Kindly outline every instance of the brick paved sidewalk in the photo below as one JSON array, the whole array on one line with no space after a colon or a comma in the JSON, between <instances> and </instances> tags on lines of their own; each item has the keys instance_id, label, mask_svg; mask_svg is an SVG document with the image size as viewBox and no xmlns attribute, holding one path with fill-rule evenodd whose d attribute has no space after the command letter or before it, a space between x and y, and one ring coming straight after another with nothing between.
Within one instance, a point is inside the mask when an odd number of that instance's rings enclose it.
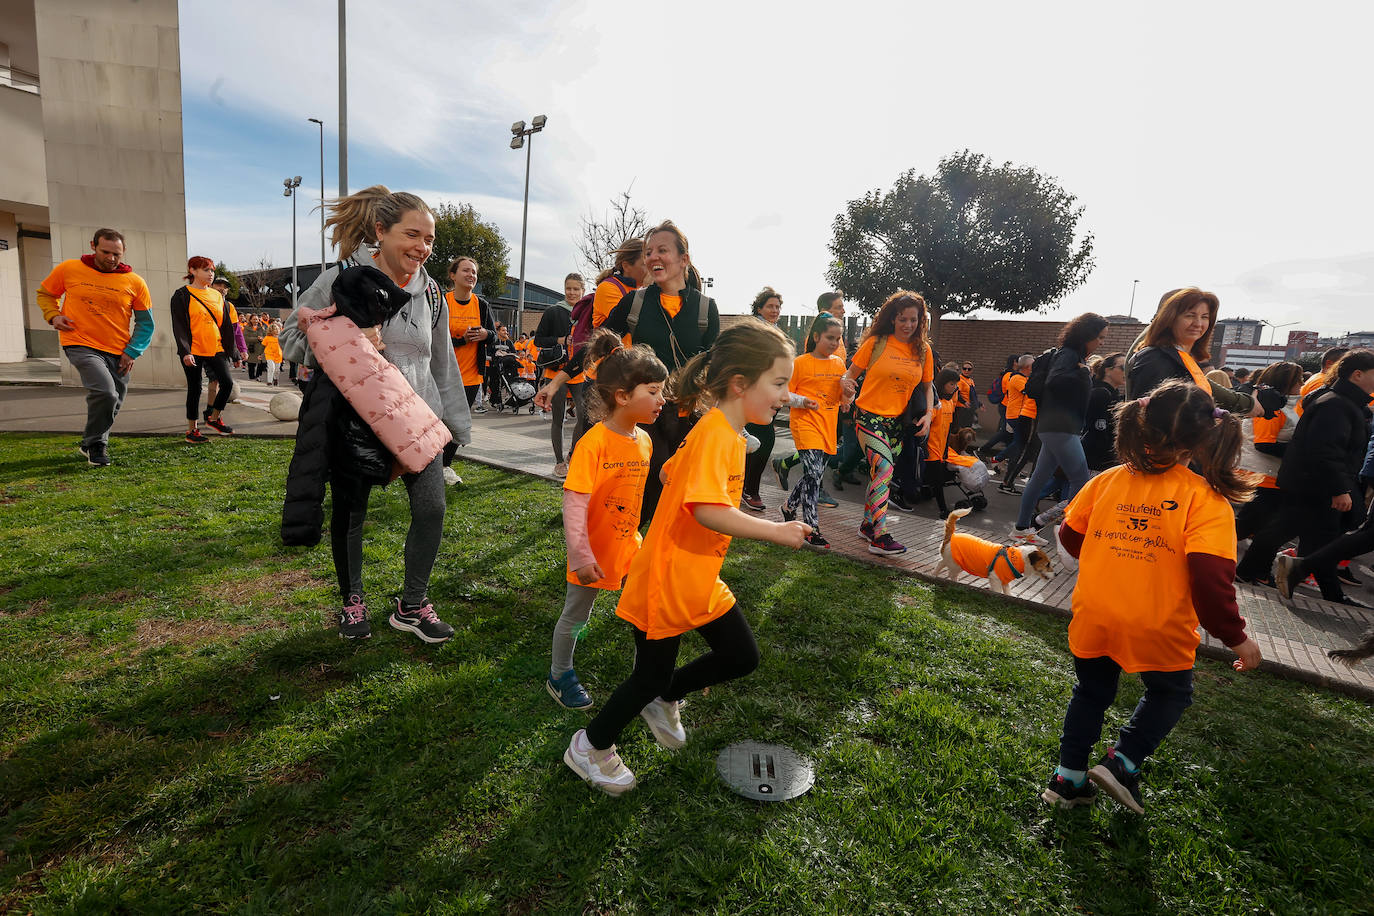
<instances>
[{"instance_id":1,"label":"brick paved sidewalk","mask_svg":"<svg viewBox=\"0 0 1374 916\"><path fill-rule=\"evenodd\" d=\"M1325 650L1352 645L1374 621L1374 611L1337 606L1298 591L1292 607L1285 607L1273 590L1237 585L1238 603L1265 658L1265 670L1374 700L1374 663L1368 662L1349 668L1327 659ZM821 527L836 552L866 563L900 569L932 582L943 528L930 503L920 505L916 513L890 512L889 531L909 549L899 557L872 556L856 531L862 518L862 492L850 487L838 494L839 508L821 510ZM548 420L524 411L517 415L492 411L474 416L474 443L460 452L462 458L553 479ZM0 431L78 432L85 421L84 391L75 388L2 386L0 390ZM180 435L185 394L176 390L132 390L114 428L117 435ZM295 424L276 421L263 409L277 389L239 379L244 401L226 408L226 416L240 434L288 438L294 436ZM1066 617L1076 575L1062 571L1051 580L1020 580L1009 600ZM1017 499L991 491L989 511L972 515L961 521L961 529L995 541L1007 534ZM770 518L778 518L777 509L784 497L771 472L765 473L761 494ZM1234 656L1205 634L1200 653L1229 661ZM1367 585L1356 594L1368 602L1373 599L1374 572L1360 572ZM785 431L780 430L774 455L788 454L793 446ZM985 589L985 585L963 573L958 586ZM570 440L572 426L565 427L565 443Z\"/></svg>"}]
</instances>

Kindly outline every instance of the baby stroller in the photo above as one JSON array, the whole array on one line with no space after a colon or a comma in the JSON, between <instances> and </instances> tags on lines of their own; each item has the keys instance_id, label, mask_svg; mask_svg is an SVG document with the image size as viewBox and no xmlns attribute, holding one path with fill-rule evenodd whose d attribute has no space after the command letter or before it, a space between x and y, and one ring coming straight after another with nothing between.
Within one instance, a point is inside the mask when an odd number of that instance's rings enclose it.
<instances>
[{"instance_id":1,"label":"baby stroller","mask_svg":"<svg viewBox=\"0 0 1374 916\"><path fill-rule=\"evenodd\" d=\"M946 465L947 471L946 480L954 484L962 495L954 504L955 509L969 508L975 511L981 511L987 508L988 500L983 490L991 480L989 471L985 463L981 460L964 455L950 455ZM965 460L971 461L967 464L961 463Z\"/></svg>"},{"instance_id":2,"label":"baby stroller","mask_svg":"<svg viewBox=\"0 0 1374 916\"><path fill-rule=\"evenodd\" d=\"M504 412L508 407L514 415L518 415L521 408L528 405L530 414L536 412L532 401L538 391L533 383L520 377L520 359L509 343L501 342L496 345L493 361L497 392L497 412Z\"/></svg>"}]
</instances>

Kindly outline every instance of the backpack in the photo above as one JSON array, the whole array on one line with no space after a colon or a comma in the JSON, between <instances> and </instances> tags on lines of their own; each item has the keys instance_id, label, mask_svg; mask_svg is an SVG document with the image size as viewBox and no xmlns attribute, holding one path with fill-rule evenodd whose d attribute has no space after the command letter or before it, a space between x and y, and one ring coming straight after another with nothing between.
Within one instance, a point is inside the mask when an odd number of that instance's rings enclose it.
<instances>
[{"instance_id":1,"label":"backpack","mask_svg":"<svg viewBox=\"0 0 1374 916\"><path fill-rule=\"evenodd\" d=\"M571 318L573 324L572 335L572 342L574 351L587 341L593 330L593 324L595 291L580 298L572 309ZM614 283L624 296L630 292L629 287L613 275L608 277L607 281Z\"/></svg>"},{"instance_id":2,"label":"backpack","mask_svg":"<svg viewBox=\"0 0 1374 916\"><path fill-rule=\"evenodd\" d=\"M1002 386L1002 379L1006 373L1004 372L996 377L987 394L989 402L994 405L1001 404L1004 399L1005 393Z\"/></svg>"},{"instance_id":3,"label":"backpack","mask_svg":"<svg viewBox=\"0 0 1374 916\"><path fill-rule=\"evenodd\" d=\"M627 323L630 334L633 335L639 320L647 290L642 288L635 291L632 301L631 308L627 316ZM713 300L701 292L697 320L699 333L705 334L709 321L709 307Z\"/></svg>"},{"instance_id":4,"label":"backpack","mask_svg":"<svg viewBox=\"0 0 1374 916\"><path fill-rule=\"evenodd\" d=\"M1043 398L1051 366L1058 351L1057 348L1050 347L1034 359L1024 390L1025 394L1038 402Z\"/></svg>"}]
</instances>

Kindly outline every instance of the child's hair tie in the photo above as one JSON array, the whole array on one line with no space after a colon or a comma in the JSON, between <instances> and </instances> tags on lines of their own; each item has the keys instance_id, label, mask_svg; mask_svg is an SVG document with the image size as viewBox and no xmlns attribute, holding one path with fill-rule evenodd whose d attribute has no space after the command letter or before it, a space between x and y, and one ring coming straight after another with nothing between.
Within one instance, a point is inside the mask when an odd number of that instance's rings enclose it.
<instances>
[{"instance_id":1,"label":"child's hair tie","mask_svg":"<svg viewBox=\"0 0 1374 916\"><path fill-rule=\"evenodd\" d=\"M1150 396L1143 396L1145 397L1138 398L1137 401L1142 408L1148 407L1150 400Z\"/></svg>"},{"instance_id":2,"label":"child's hair tie","mask_svg":"<svg viewBox=\"0 0 1374 916\"><path fill-rule=\"evenodd\" d=\"M1215 407L1212 414L1214 419L1220 419L1230 414L1229 411L1219 407Z\"/></svg>"}]
</instances>

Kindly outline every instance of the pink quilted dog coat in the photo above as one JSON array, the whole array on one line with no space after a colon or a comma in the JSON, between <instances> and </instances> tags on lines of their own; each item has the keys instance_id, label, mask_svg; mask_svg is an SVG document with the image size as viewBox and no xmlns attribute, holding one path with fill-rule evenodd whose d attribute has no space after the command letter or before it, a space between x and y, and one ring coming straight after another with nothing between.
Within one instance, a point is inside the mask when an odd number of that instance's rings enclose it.
<instances>
[{"instance_id":1,"label":"pink quilted dog coat","mask_svg":"<svg viewBox=\"0 0 1374 916\"><path fill-rule=\"evenodd\" d=\"M341 314L312 321L306 330L306 336L316 360L356 412L369 426L406 472L417 473L426 468L451 440L451 433L422 398L418 396L399 370L382 356L353 321Z\"/></svg>"}]
</instances>

